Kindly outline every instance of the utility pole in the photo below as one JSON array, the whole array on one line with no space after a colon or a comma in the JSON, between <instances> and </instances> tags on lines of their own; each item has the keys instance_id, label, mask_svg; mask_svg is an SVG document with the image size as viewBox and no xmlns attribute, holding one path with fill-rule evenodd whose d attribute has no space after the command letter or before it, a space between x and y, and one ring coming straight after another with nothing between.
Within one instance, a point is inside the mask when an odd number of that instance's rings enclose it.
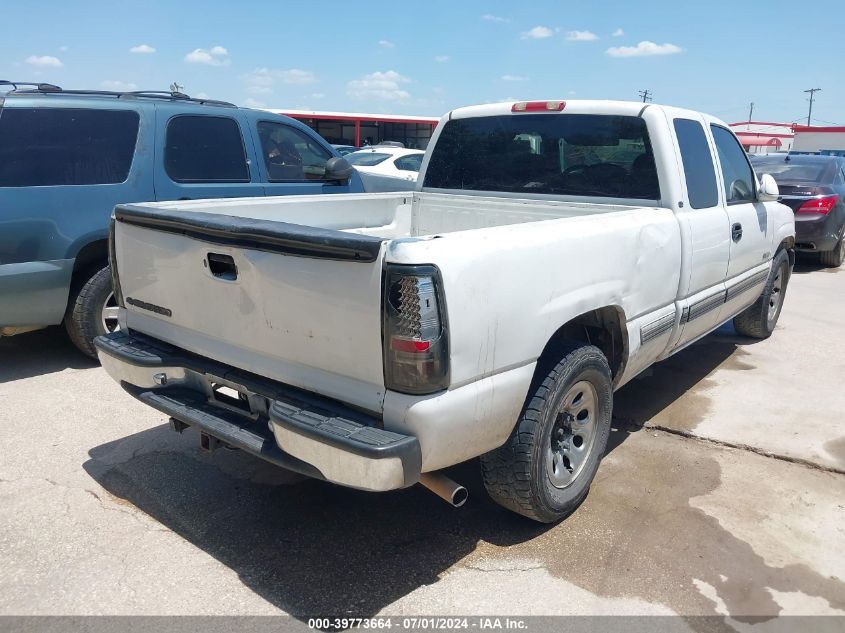
<instances>
[{"instance_id":1,"label":"utility pole","mask_svg":"<svg viewBox=\"0 0 845 633\"><path fill-rule=\"evenodd\" d=\"M752 102L751 101L750 106L748 118L748 123L750 124L752 120L752 116L754 107L754 103Z\"/></svg>"},{"instance_id":2,"label":"utility pole","mask_svg":"<svg viewBox=\"0 0 845 633\"><path fill-rule=\"evenodd\" d=\"M823 90L820 88L814 88L803 91L810 94L809 101L809 110L808 114L807 125L810 126L811 124L811 120L812 110L814 98L814 93Z\"/></svg>"},{"instance_id":3,"label":"utility pole","mask_svg":"<svg viewBox=\"0 0 845 633\"><path fill-rule=\"evenodd\" d=\"M643 103L647 102L648 101L652 101L652 94L650 90L646 89L647 90L642 90L638 92L638 93L641 98Z\"/></svg>"}]
</instances>

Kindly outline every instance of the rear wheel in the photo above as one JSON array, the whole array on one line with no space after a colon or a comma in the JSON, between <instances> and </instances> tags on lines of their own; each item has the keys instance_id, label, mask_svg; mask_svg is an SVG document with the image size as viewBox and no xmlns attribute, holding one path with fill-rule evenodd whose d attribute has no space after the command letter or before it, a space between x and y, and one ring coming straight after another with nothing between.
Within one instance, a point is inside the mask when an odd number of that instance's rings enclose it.
<instances>
[{"instance_id":1,"label":"rear wheel","mask_svg":"<svg viewBox=\"0 0 845 633\"><path fill-rule=\"evenodd\" d=\"M845 234L838 241L835 247L829 251L822 251L820 254L820 260L823 265L833 268L839 267L845 259Z\"/></svg>"},{"instance_id":2,"label":"rear wheel","mask_svg":"<svg viewBox=\"0 0 845 633\"><path fill-rule=\"evenodd\" d=\"M504 446L482 456L481 460L484 483L490 497L504 507L540 522L549 523L563 519L574 511L586 496L605 449L610 429L612 406L611 373L605 356L594 346L573 342L566 345L562 357L533 389L509 439Z\"/></svg>"},{"instance_id":3,"label":"rear wheel","mask_svg":"<svg viewBox=\"0 0 845 633\"><path fill-rule=\"evenodd\" d=\"M110 266L105 266L97 271L86 280L71 299L64 320L65 327L71 340L77 348L90 357L96 358L96 350L93 344L93 338L119 329L118 320L118 307L113 293Z\"/></svg>"},{"instance_id":4,"label":"rear wheel","mask_svg":"<svg viewBox=\"0 0 845 633\"><path fill-rule=\"evenodd\" d=\"M780 250L775 256L769 276L760 297L748 308L734 318L734 325L737 332L742 335L760 339L768 338L775 328L781 311L790 274L789 257L785 250Z\"/></svg>"}]
</instances>

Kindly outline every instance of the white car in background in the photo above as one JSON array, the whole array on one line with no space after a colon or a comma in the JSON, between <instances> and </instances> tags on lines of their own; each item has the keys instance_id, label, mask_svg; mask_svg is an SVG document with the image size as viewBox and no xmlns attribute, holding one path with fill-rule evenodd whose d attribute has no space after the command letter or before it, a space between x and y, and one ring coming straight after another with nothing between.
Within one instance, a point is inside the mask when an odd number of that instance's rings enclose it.
<instances>
[{"instance_id":1,"label":"white car in background","mask_svg":"<svg viewBox=\"0 0 845 633\"><path fill-rule=\"evenodd\" d=\"M387 146L375 146L347 154L344 158L360 173L366 192L395 191L410 190L414 188L425 152L421 150L400 148Z\"/></svg>"}]
</instances>

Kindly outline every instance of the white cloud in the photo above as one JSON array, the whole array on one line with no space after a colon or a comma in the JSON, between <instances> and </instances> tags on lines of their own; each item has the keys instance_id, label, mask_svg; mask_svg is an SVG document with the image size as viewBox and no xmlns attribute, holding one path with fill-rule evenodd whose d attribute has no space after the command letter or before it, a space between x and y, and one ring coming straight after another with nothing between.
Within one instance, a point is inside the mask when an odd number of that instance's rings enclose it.
<instances>
[{"instance_id":1,"label":"white cloud","mask_svg":"<svg viewBox=\"0 0 845 633\"><path fill-rule=\"evenodd\" d=\"M244 100L243 103L244 106L250 108L263 108L268 107L266 103L256 99L249 97Z\"/></svg>"},{"instance_id":2,"label":"white cloud","mask_svg":"<svg viewBox=\"0 0 845 633\"><path fill-rule=\"evenodd\" d=\"M315 99L321 99L325 98L325 94L323 93L315 92L310 95L310 98Z\"/></svg>"},{"instance_id":3,"label":"white cloud","mask_svg":"<svg viewBox=\"0 0 845 633\"><path fill-rule=\"evenodd\" d=\"M410 83L409 79L395 71L391 70L384 72L375 72L365 75L359 79L347 82L347 94L351 97L359 99L375 99L391 101L404 101L410 98L410 94L405 90L401 88L401 84Z\"/></svg>"},{"instance_id":4,"label":"white cloud","mask_svg":"<svg viewBox=\"0 0 845 633\"><path fill-rule=\"evenodd\" d=\"M292 69L275 69L264 67L258 67L243 77L247 84L247 91L253 94L269 94L273 92L273 88L277 81L285 84L298 85L304 85L313 83L317 81L313 72L294 68Z\"/></svg>"},{"instance_id":5,"label":"white cloud","mask_svg":"<svg viewBox=\"0 0 845 633\"><path fill-rule=\"evenodd\" d=\"M46 55L41 56L31 55L24 61L28 64L41 67L51 67L58 68L63 66L63 64L57 57Z\"/></svg>"},{"instance_id":6,"label":"white cloud","mask_svg":"<svg viewBox=\"0 0 845 633\"><path fill-rule=\"evenodd\" d=\"M622 28L618 28L612 33L612 37L619 37L624 35L624 31Z\"/></svg>"},{"instance_id":7,"label":"white cloud","mask_svg":"<svg viewBox=\"0 0 845 633\"><path fill-rule=\"evenodd\" d=\"M395 47L395 43L392 42L387 40L380 40L379 39L378 44L381 48L390 49Z\"/></svg>"},{"instance_id":8,"label":"white cloud","mask_svg":"<svg viewBox=\"0 0 845 633\"><path fill-rule=\"evenodd\" d=\"M642 41L635 46L610 47L605 52L612 57L634 57L651 56L670 55L680 53L683 49L671 43L659 44L649 41Z\"/></svg>"},{"instance_id":9,"label":"white cloud","mask_svg":"<svg viewBox=\"0 0 845 633\"><path fill-rule=\"evenodd\" d=\"M522 39L544 39L553 36L553 30L545 26L535 26L531 30L521 33Z\"/></svg>"},{"instance_id":10,"label":"white cloud","mask_svg":"<svg viewBox=\"0 0 845 633\"><path fill-rule=\"evenodd\" d=\"M490 14L485 14L481 16L481 20L499 23L505 23L510 22L510 19Z\"/></svg>"},{"instance_id":11,"label":"white cloud","mask_svg":"<svg viewBox=\"0 0 845 633\"><path fill-rule=\"evenodd\" d=\"M100 83L101 87L106 90L118 92L126 92L138 90L138 86L132 82L126 82L118 80L105 80Z\"/></svg>"},{"instance_id":12,"label":"white cloud","mask_svg":"<svg viewBox=\"0 0 845 633\"><path fill-rule=\"evenodd\" d=\"M142 54L151 54L156 52L155 48L146 44L139 44L141 45L134 46L129 49L129 53Z\"/></svg>"},{"instance_id":13,"label":"white cloud","mask_svg":"<svg viewBox=\"0 0 845 633\"><path fill-rule=\"evenodd\" d=\"M516 75L504 74L506 75L501 76L501 80L505 81L516 82L521 81L525 81L529 80L529 77Z\"/></svg>"},{"instance_id":14,"label":"white cloud","mask_svg":"<svg viewBox=\"0 0 845 633\"><path fill-rule=\"evenodd\" d=\"M448 62L450 58L449 57L448 55L439 55L434 57L434 61L439 63L443 63Z\"/></svg>"},{"instance_id":15,"label":"white cloud","mask_svg":"<svg viewBox=\"0 0 845 633\"><path fill-rule=\"evenodd\" d=\"M593 41L598 39L598 36L594 33L588 30L584 31L575 30L567 32L566 39L570 41Z\"/></svg>"},{"instance_id":16,"label":"white cloud","mask_svg":"<svg viewBox=\"0 0 845 633\"><path fill-rule=\"evenodd\" d=\"M215 46L208 50L199 48L185 55L184 60L189 63L202 64L213 66L227 66L231 63L227 49L221 46Z\"/></svg>"}]
</instances>

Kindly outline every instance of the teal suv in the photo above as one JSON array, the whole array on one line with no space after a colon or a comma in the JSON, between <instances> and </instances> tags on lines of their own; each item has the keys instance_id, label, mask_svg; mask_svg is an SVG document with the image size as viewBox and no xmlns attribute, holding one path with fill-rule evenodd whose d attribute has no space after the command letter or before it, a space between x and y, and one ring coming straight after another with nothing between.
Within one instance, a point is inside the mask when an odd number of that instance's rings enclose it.
<instances>
[{"instance_id":1,"label":"teal suv","mask_svg":"<svg viewBox=\"0 0 845 633\"><path fill-rule=\"evenodd\" d=\"M207 99L193 99L179 92L120 92L64 90L55 85L0 81L0 119L0 337L63 323L72 341L84 352L95 357L93 338L119 327L108 265L108 224L114 206L121 203L208 198L363 192L360 177L336 151L310 128L290 118Z\"/></svg>"}]
</instances>

